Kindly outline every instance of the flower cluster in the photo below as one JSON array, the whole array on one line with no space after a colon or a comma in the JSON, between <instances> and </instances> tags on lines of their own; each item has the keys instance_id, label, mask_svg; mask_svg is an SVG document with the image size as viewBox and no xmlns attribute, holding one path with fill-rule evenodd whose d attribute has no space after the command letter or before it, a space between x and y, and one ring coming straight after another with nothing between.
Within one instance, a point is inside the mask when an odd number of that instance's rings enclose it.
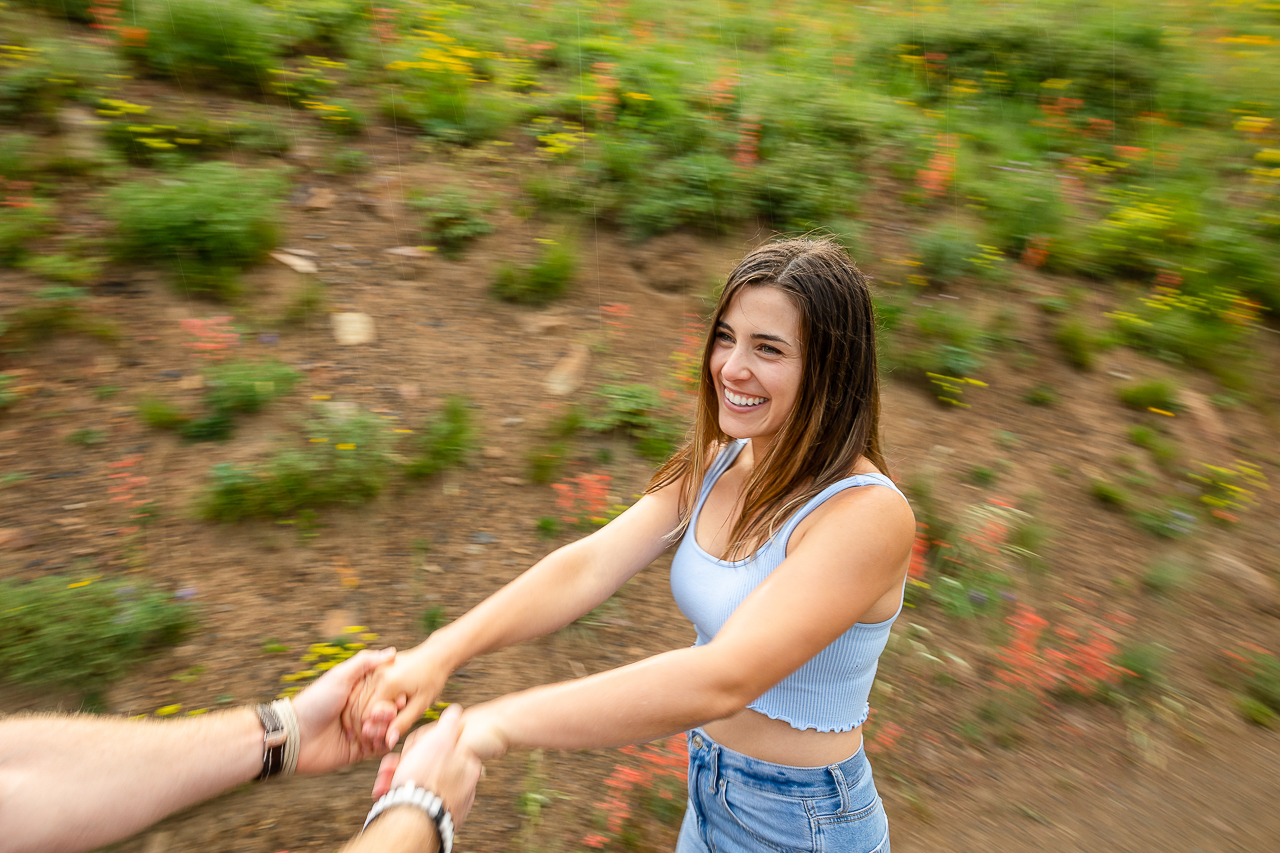
<instances>
[{"instance_id":1,"label":"flower cluster","mask_svg":"<svg viewBox=\"0 0 1280 853\"><path fill-rule=\"evenodd\" d=\"M124 536L137 532L142 524L154 515L155 508L153 499L138 497L135 491L149 484L151 478L125 470L118 470L114 473L109 474L108 478L118 482L108 487L109 500L114 503L124 503L129 513L129 521L138 522L121 528L117 531ZM131 469L144 457L140 455L134 455L108 465L114 469Z\"/></svg>"},{"instance_id":2,"label":"flower cluster","mask_svg":"<svg viewBox=\"0 0 1280 853\"><path fill-rule=\"evenodd\" d=\"M636 760L636 766L618 764L605 782L608 792L605 800L595 805L604 812L607 831L615 836L621 833L623 826L632 813L631 794L636 791L656 788L656 794L665 799L675 798L672 788L685 786L687 779L687 761L686 736L681 734L661 742L623 747L621 751L623 755ZM611 841L610 835L590 834L582 840L588 847L601 848Z\"/></svg>"},{"instance_id":3,"label":"flower cluster","mask_svg":"<svg viewBox=\"0 0 1280 853\"><path fill-rule=\"evenodd\" d=\"M585 473L551 485L557 493L557 506L563 513L562 518L564 522L580 526L602 525L608 522L608 489L612 478L608 474L596 473Z\"/></svg>"},{"instance_id":4,"label":"flower cluster","mask_svg":"<svg viewBox=\"0 0 1280 853\"><path fill-rule=\"evenodd\" d=\"M916 181L919 188L923 191L926 198L933 199L944 195L953 182L956 164L956 153L959 143L956 134L943 134L936 136L935 147L925 168L918 171Z\"/></svg>"},{"instance_id":5,"label":"flower cluster","mask_svg":"<svg viewBox=\"0 0 1280 853\"><path fill-rule=\"evenodd\" d=\"M219 316L203 319L188 319L181 321L182 328L195 337L195 341L190 341L186 345L192 352L208 360L216 361L225 358L228 351L235 347L239 339L238 333L232 331L229 324L232 318L228 316Z\"/></svg>"},{"instance_id":6,"label":"flower cluster","mask_svg":"<svg viewBox=\"0 0 1280 853\"><path fill-rule=\"evenodd\" d=\"M1065 694L1091 698L1118 684L1127 672L1114 661L1118 651L1109 628L1095 624L1087 624L1082 627L1060 626L1053 630L1054 644L1045 644L1045 630L1050 624L1031 607L1019 603L1014 614L1006 620L1013 629L1012 641L997 652L997 658L1006 666L998 674L1003 689L1025 692L1047 705L1051 696Z\"/></svg>"}]
</instances>

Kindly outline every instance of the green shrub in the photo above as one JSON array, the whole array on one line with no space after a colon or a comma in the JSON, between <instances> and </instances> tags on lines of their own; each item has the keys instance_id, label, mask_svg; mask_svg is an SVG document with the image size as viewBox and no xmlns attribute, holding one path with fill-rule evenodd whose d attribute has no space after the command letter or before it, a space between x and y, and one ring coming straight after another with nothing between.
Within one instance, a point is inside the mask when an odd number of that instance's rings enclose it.
<instances>
[{"instance_id":1,"label":"green shrub","mask_svg":"<svg viewBox=\"0 0 1280 853\"><path fill-rule=\"evenodd\" d=\"M1114 660L1116 667L1122 671L1121 683L1127 690L1138 692L1153 690L1164 682L1164 668L1169 649L1161 644L1152 642L1138 642L1121 647Z\"/></svg>"},{"instance_id":2,"label":"green shrub","mask_svg":"<svg viewBox=\"0 0 1280 853\"><path fill-rule=\"evenodd\" d=\"M601 408L597 415L586 420L584 427L595 432L623 431L635 441L637 451L646 458L660 460L670 456L682 435L682 430L665 411L659 392L651 386L637 383L629 385L611 385L600 388L596 396Z\"/></svg>"},{"instance_id":3,"label":"green shrub","mask_svg":"<svg viewBox=\"0 0 1280 853\"><path fill-rule=\"evenodd\" d=\"M1095 362L1095 352L1104 345L1104 341L1094 334L1081 318L1069 318L1061 323L1055 332L1054 339L1067 362L1078 370L1088 371L1093 369Z\"/></svg>"},{"instance_id":4,"label":"green shrub","mask_svg":"<svg viewBox=\"0 0 1280 853\"><path fill-rule=\"evenodd\" d=\"M490 85L473 83L468 75L440 68L429 70L401 67L392 62L393 78L400 83L384 89L383 108L392 122L401 127L413 127L425 134L452 143L469 145L498 137L517 120L518 107L509 96ZM415 56L405 64L419 65Z\"/></svg>"},{"instance_id":5,"label":"green shrub","mask_svg":"<svg viewBox=\"0 0 1280 853\"><path fill-rule=\"evenodd\" d=\"M536 447L530 450L527 458L529 479L536 483L545 485L555 481L558 477L568 450L568 444L563 441L556 441L544 446Z\"/></svg>"},{"instance_id":6,"label":"green shrub","mask_svg":"<svg viewBox=\"0 0 1280 853\"><path fill-rule=\"evenodd\" d=\"M126 49L154 73L179 80L183 85L206 86L229 85L256 92L264 88L270 68L279 50L275 35L280 18L268 10L247 0L220 0L216 4L204 0L138 0L137 26L147 29L146 39Z\"/></svg>"},{"instance_id":7,"label":"green shrub","mask_svg":"<svg viewBox=\"0 0 1280 853\"><path fill-rule=\"evenodd\" d=\"M34 199L29 206L0 206L0 267L13 266L22 260L29 252L31 242L48 232L54 224L51 204L41 199Z\"/></svg>"},{"instance_id":8,"label":"green shrub","mask_svg":"<svg viewBox=\"0 0 1280 853\"><path fill-rule=\"evenodd\" d=\"M334 152L327 158L326 169L333 174L344 175L356 174L368 171L370 167L370 158L365 152L358 149L345 147Z\"/></svg>"},{"instance_id":9,"label":"green shrub","mask_svg":"<svg viewBox=\"0 0 1280 853\"><path fill-rule=\"evenodd\" d=\"M1275 655L1260 651L1246 651L1247 662L1244 688L1249 697L1261 703L1275 713L1280 713L1280 662Z\"/></svg>"},{"instance_id":10,"label":"green shrub","mask_svg":"<svg viewBox=\"0 0 1280 853\"><path fill-rule=\"evenodd\" d=\"M968 188L980 204L991 238L1000 249L1014 255L1019 255L1034 241L1052 248L1053 242L1061 236L1068 209L1061 199L1056 177L1047 169L1045 172L1001 171L998 179L974 184Z\"/></svg>"},{"instance_id":11,"label":"green shrub","mask_svg":"<svg viewBox=\"0 0 1280 853\"><path fill-rule=\"evenodd\" d=\"M87 693L97 693L159 648L178 643L192 623L191 607L175 602L173 598L136 581L115 580L68 583L68 579L50 576L24 583L8 580L0 581L0 659L0 678L23 684L55 684L78 688Z\"/></svg>"},{"instance_id":12,"label":"green shrub","mask_svg":"<svg viewBox=\"0 0 1280 853\"><path fill-rule=\"evenodd\" d=\"M300 377L297 371L277 361L253 362L235 361L212 365L206 369L204 377L204 400L209 412L200 417L188 419L182 418L176 422L157 411L156 421L166 421L178 428L183 437L191 441L225 440L234 431L234 415L256 412L273 399L288 392Z\"/></svg>"},{"instance_id":13,"label":"green shrub","mask_svg":"<svg viewBox=\"0 0 1280 853\"><path fill-rule=\"evenodd\" d=\"M25 270L43 278L70 284L85 284L96 278L103 266L98 258L82 258L60 253L29 256L22 265Z\"/></svg>"},{"instance_id":14,"label":"green shrub","mask_svg":"<svg viewBox=\"0 0 1280 853\"><path fill-rule=\"evenodd\" d=\"M87 334L107 340L118 338L119 332L112 322L93 317L86 309L84 302L89 293L82 288L64 285L54 285L42 288L35 293L35 299L9 315L9 329L0 328L0 339L24 345L40 342L59 334Z\"/></svg>"},{"instance_id":15,"label":"green shrub","mask_svg":"<svg viewBox=\"0 0 1280 853\"><path fill-rule=\"evenodd\" d=\"M1119 399L1127 407L1142 411L1154 409L1169 412L1179 412L1182 407L1179 401L1176 385L1171 380L1156 379L1123 386L1118 393Z\"/></svg>"},{"instance_id":16,"label":"green shrub","mask_svg":"<svg viewBox=\"0 0 1280 853\"><path fill-rule=\"evenodd\" d=\"M947 222L929 229L919 235L914 242L914 248L921 261L921 269L931 282L938 284L949 284L964 276L973 272L973 265L970 259L977 253L978 235L970 229L955 223Z\"/></svg>"},{"instance_id":17,"label":"green shrub","mask_svg":"<svg viewBox=\"0 0 1280 853\"><path fill-rule=\"evenodd\" d=\"M137 410L140 418L151 428L168 430L181 428L189 419L177 407L167 401L148 397L139 402Z\"/></svg>"},{"instance_id":18,"label":"green shrub","mask_svg":"<svg viewBox=\"0 0 1280 853\"><path fill-rule=\"evenodd\" d=\"M1191 566L1183 559L1169 557L1159 559L1150 564L1143 572L1140 578L1141 586L1155 596L1169 597L1185 589L1193 574Z\"/></svg>"},{"instance_id":19,"label":"green shrub","mask_svg":"<svg viewBox=\"0 0 1280 853\"><path fill-rule=\"evenodd\" d=\"M226 522L256 517L265 518L286 516L305 508L314 508L341 503L358 504L376 498L385 484L389 463L385 449L385 436L378 421L366 414L341 420L332 418L314 421L309 429L310 439L305 449L281 451L264 465L256 466L215 465L211 470L212 483L204 500L203 515L210 520Z\"/></svg>"},{"instance_id":20,"label":"green shrub","mask_svg":"<svg viewBox=\"0 0 1280 853\"><path fill-rule=\"evenodd\" d=\"M1090 481L1088 490L1090 495L1108 508L1120 510L1128 508L1132 502L1130 495L1121 487L1101 479L1094 479Z\"/></svg>"},{"instance_id":21,"label":"green shrub","mask_svg":"<svg viewBox=\"0 0 1280 853\"><path fill-rule=\"evenodd\" d=\"M1164 468L1168 468L1179 459L1178 446L1172 441L1166 438L1157 430L1149 426L1140 424L1130 426L1127 431L1127 438L1131 443L1148 451L1157 464Z\"/></svg>"},{"instance_id":22,"label":"green shrub","mask_svg":"<svg viewBox=\"0 0 1280 853\"><path fill-rule=\"evenodd\" d=\"M1143 298L1130 309L1109 314L1121 342L1176 364L1184 363L1211 371L1223 381L1233 385L1239 385L1238 367L1249 361L1250 352L1248 347L1256 321L1256 311L1240 293L1230 288L1215 287L1198 295L1168 288L1157 288L1155 292Z\"/></svg>"},{"instance_id":23,"label":"green shrub","mask_svg":"<svg viewBox=\"0 0 1280 853\"><path fill-rule=\"evenodd\" d=\"M36 137L26 133L13 132L0 135L0 174L10 180L22 180L35 169L34 157L37 143Z\"/></svg>"},{"instance_id":24,"label":"green shrub","mask_svg":"<svg viewBox=\"0 0 1280 853\"><path fill-rule=\"evenodd\" d=\"M405 472L410 477L428 477L445 469L462 465L474 450L476 432L466 398L459 396L450 396L447 400L442 414L428 419L421 429L417 453L406 467Z\"/></svg>"},{"instance_id":25,"label":"green shrub","mask_svg":"<svg viewBox=\"0 0 1280 853\"><path fill-rule=\"evenodd\" d=\"M487 235L493 231L493 225L482 215L488 208L477 203L471 194L454 188L433 196L415 196L410 199L410 205L423 214L423 227L430 242L439 247L444 257L454 260L459 258L469 243L479 236Z\"/></svg>"},{"instance_id":26,"label":"green shrub","mask_svg":"<svg viewBox=\"0 0 1280 853\"><path fill-rule=\"evenodd\" d=\"M229 163L211 162L187 166L161 178L119 185L109 196L108 214L117 224L118 253L122 259L172 264L177 286L186 291L202 292L225 298L236 292L235 272L256 263L277 241L278 204L286 184L278 174L239 168Z\"/></svg>"},{"instance_id":27,"label":"green shrub","mask_svg":"<svg viewBox=\"0 0 1280 853\"><path fill-rule=\"evenodd\" d=\"M538 258L532 266L523 268L508 264L501 265L495 277L492 288L495 295L506 301L532 305L545 305L562 295L574 278L577 263L575 247L571 241L544 240Z\"/></svg>"},{"instance_id":28,"label":"green shrub","mask_svg":"<svg viewBox=\"0 0 1280 853\"><path fill-rule=\"evenodd\" d=\"M76 39L56 39L30 44L15 44L6 37L3 63L0 67L0 122L30 122L34 120L53 121L58 107L67 99L89 100L92 91L121 70L119 61L112 52Z\"/></svg>"},{"instance_id":29,"label":"green shrub","mask_svg":"<svg viewBox=\"0 0 1280 853\"><path fill-rule=\"evenodd\" d=\"M423 612L421 619L421 625L424 636L428 636L446 624L448 620L445 611L443 607L439 605L434 605Z\"/></svg>"},{"instance_id":30,"label":"green shrub","mask_svg":"<svg viewBox=\"0 0 1280 853\"><path fill-rule=\"evenodd\" d=\"M9 374L0 373L0 411L4 410L15 403L20 399L20 395L10 387L13 383L13 376Z\"/></svg>"},{"instance_id":31,"label":"green shrub","mask_svg":"<svg viewBox=\"0 0 1280 853\"><path fill-rule=\"evenodd\" d=\"M1039 383L1027 391L1023 396L1023 400L1031 405L1042 406L1048 406L1057 404L1060 400L1060 396L1052 386L1044 383Z\"/></svg>"}]
</instances>

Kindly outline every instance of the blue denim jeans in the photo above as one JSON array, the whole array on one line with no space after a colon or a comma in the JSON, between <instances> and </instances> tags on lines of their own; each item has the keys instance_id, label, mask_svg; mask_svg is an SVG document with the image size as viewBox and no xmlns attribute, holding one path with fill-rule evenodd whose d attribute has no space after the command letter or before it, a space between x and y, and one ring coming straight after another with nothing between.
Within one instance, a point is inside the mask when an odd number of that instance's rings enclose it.
<instances>
[{"instance_id":1,"label":"blue denim jeans","mask_svg":"<svg viewBox=\"0 0 1280 853\"><path fill-rule=\"evenodd\" d=\"M721 746L699 728L689 732L688 805L675 850L679 853L890 853L887 817L872 778L871 768L862 748L845 761L823 767L795 767L758 760Z\"/></svg>"}]
</instances>

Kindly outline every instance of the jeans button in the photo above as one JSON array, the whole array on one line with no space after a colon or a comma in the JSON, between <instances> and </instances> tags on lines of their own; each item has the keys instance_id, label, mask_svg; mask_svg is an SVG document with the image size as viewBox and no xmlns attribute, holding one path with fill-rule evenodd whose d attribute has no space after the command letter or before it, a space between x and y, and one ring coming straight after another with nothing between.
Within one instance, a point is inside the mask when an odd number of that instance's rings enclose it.
<instances>
[{"instance_id":1,"label":"jeans button","mask_svg":"<svg viewBox=\"0 0 1280 853\"><path fill-rule=\"evenodd\" d=\"M703 746L703 740L699 735L695 734L693 738L693 745L695 749L701 749Z\"/></svg>"}]
</instances>

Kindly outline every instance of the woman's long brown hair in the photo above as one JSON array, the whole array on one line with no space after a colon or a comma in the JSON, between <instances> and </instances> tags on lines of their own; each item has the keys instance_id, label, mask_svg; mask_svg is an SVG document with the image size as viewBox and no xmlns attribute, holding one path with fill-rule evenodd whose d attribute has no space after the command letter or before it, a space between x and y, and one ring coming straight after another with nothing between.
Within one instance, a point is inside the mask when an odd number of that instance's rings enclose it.
<instances>
[{"instance_id":1,"label":"woman's long brown hair","mask_svg":"<svg viewBox=\"0 0 1280 853\"><path fill-rule=\"evenodd\" d=\"M840 246L831 240L804 238L768 243L749 253L730 274L709 325L704 345L694 429L690 438L655 474L645 491L649 493L685 478L675 539L686 532L704 478L717 450L731 440L719 427L719 403L709 365L717 325L735 296L748 287L773 286L788 294L799 311L803 365L799 392L794 406L767 452L757 460L745 485L744 506L731 531L725 558L739 558L756 551L785 521L792 512L828 486L850 475L860 457L865 457L888 475L878 433L880 405L873 308L867 281Z\"/></svg>"}]
</instances>

